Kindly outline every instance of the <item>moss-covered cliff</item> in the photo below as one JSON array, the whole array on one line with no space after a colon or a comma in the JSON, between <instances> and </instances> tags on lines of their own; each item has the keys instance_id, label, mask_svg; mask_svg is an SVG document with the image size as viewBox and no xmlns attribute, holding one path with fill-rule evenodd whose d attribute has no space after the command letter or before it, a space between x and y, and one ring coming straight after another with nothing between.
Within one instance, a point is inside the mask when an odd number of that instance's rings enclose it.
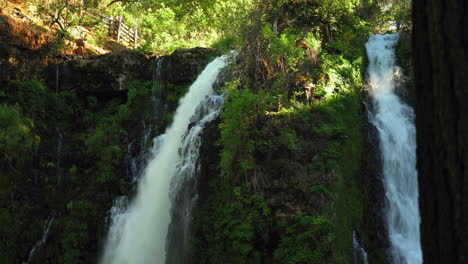
<instances>
[{"instance_id":1,"label":"moss-covered cliff","mask_svg":"<svg viewBox=\"0 0 468 264\"><path fill-rule=\"evenodd\" d=\"M133 51L128 51L91 58L61 57L57 63L33 72L28 72L29 76L36 76L37 80L19 81L6 79L0 90L0 118L2 122L0 153L1 186L0 205L3 209L0 218L0 236L3 242L0 246L0 263L18 263L28 260L30 251L41 238L45 230L44 225L50 224L47 240L36 248L30 259L31 263L91 263L97 261L100 248L107 232L106 216L116 196L130 193L134 185L130 162L138 156L142 149L148 148L152 141L143 140L144 133L149 139L161 133L171 120L172 113L177 106L178 98L185 93L187 88L207 62L209 50L205 49L180 50L165 58L160 70L180 69L179 74L165 74L164 83L158 83L161 79L153 80L157 59L145 57ZM166 107L155 106L154 96L160 96Z\"/></svg>"}]
</instances>

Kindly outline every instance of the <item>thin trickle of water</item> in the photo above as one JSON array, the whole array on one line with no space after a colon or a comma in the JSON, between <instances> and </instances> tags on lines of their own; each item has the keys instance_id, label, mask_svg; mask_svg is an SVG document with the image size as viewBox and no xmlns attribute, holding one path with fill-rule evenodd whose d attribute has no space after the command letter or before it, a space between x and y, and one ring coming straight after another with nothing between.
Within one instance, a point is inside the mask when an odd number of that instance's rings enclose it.
<instances>
[{"instance_id":1,"label":"thin trickle of water","mask_svg":"<svg viewBox=\"0 0 468 264\"><path fill-rule=\"evenodd\" d=\"M368 264L368 258L367 253L364 249L360 244L356 235L355 231L353 231L353 245L354 259L353 264Z\"/></svg>"},{"instance_id":2,"label":"thin trickle of water","mask_svg":"<svg viewBox=\"0 0 468 264\"><path fill-rule=\"evenodd\" d=\"M165 73L164 68L170 66L170 64L166 63L166 57L162 57L157 60L155 68L153 72L153 82L151 100L157 117L161 118L166 114L167 110L167 104L164 103L165 94L167 77Z\"/></svg>"},{"instance_id":3,"label":"thin trickle of water","mask_svg":"<svg viewBox=\"0 0 468 264\"><path fill-rule=\"evenodd\" d=\"M133 150L134 142L130 142L128 146L127 147L127 151L124 158L124 162L126 166L126 175L131 178L133 179L137 169L136 158L132 156Z\"/></svg>"},{"instance_id":4,"label":"thin trickle of water","mask_svg":"<svg viewBox=\"0 0 468 264\"><path fill-rule=\"evenodd\" d=\"M152 94L154 98L161 98L163 94L164 83L163 72L163 66L165 59L165 57L161 57L161 58L157 60L155 70L154 68L153 75L153 85Z\"/></svg>"},{"instance_id":5,"label":"thin trickle of water","mask_svg":"<svg viewBox=\"0 0 468 264\"><path fill-rule=\"evenodd\" d=\"M63 145L63 133L57 127L58 138L57 143L57 147L56 166L56 173L57 181L58 185L60 185L62 181L61 161L61 156Z\"/></svg>"},{"instance_id":6,"label":"thin trickle of water","mask_svg":"<svg viewBox=\"0 0 468 264\"><path fill-rule=\"evenodd\" d=\"M125 162L126 172L127 176L132 179L132 183L138 183L141 175L148 162L154 155L152 150L149 146L149 144L155 123L161 120L165 113L165 106L163 103L163 91L165 88L166 79L163 75L163 64L165 60L165 56L157 60L157 61L152 74L153 78L152 86L152 90L149 103L150 103L149 110L151 113L151 118L145 122L145 120L140 121L143 129L141 137L129 143L124 161ZM157 148L160 143L155 141L152 148Z\"/></svg>"},{"instance_id":7,"label":"thin trickle of water","mask_svg":"<svg viewBox=\"0 0 468 264\"><path fill-rule=\"evenodd\" d=\"M183 145L184 136L199 105L209 96L213 94L213 85L220 71L226 64L226 57L219 57L209 64L190 88L187 94L181 99L172 124L166 131L162 143L158 149L156 154L145 169L139 184L136 196L128 208L115 219L111 225L101 262L105 264L155 263L160 264L164 263L166 258L166 252L165 248L168 229L171 217L170 212L172 204L170 196L171 183L178 170L178 165L183 159L179 150Z\"/></svg>"},{"instance_id":8,"label":"thin trickle of water","mask_svg":"<svg viewBox=\"0 0 468 264\"><path fill-rule=\"evenodd\" d=\"M386 201L386 222L391 246L390 255L392 264L417 264L422 263L422 255L420 243L420 233L419 229L420 219L418 203L418 190L416 164L416 132L414 122L414 110L402 101L395 93L395 78L400 69L395 65L395 56L394 47L399 38L398 34L390 34L388 35L375 35L370 38L366 45L369 60L368 81L373 101L373 110L368 117L379 132L380 146L383 163L383 170Z\"/></svg>"},{"instance_id":9,"label":"thin trickle of water","mask_svg":"<svg viewBox=\"0 0 468 264\"><path fill-rule=\"evenodd\" d=\"M43 231L43 234L40 240L37 241L34 246L31 250L28 256L28 261L25 263L29 264L32 260L35 255L36 252L44 246L48 238L49 231L54 219L55 218L48 218L45 223Z\"/></svg>"},{"instance_id":10,"label":"thin trickle of water","mask_svg":"<svg viewBox=\"0 0 468 264\"><path fill-rule=\"evenodd\" d=\"M56 90L56 94L58 92L59 86L59 64L56 64L56 86L55 84L56 88L55 86Z\"/></svg>"},{"instance_id":11,"label":"thin trickle of water","mask_svg":"<svg viewBox=\"0 0 468 264\"><path fill-rule=\"evenodd\" d=\"M151 136L153 123L152 122L148 125L142 120L143 135L138 139L129 143L127 147L127 151L124 159L127 171L127 176L132 179L132 183L137 183L147 163L152 156L152 150L148 146L149 141ZM156 146L153 142L153 148ZM138 153L134 156L135 152ZM139 145L139 150L137 149Z\"/></svg>"}]
</instances>

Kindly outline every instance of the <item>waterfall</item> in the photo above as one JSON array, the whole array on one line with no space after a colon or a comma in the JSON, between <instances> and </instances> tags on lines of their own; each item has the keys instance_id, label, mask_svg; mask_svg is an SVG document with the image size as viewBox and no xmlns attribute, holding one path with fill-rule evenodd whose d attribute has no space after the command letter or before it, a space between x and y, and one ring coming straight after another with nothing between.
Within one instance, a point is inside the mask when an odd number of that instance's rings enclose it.
<instances>
[{"instance_id":1,"label":"waterfall","mask_svg":"<svg viewBox=\"0 0 468 264\"><path fill-rule=\"evenodd\" d=\"M47 219L44 226L43 233L41 239L36 242L34 246L30 251L28 257L28 261L25 263L27 264L31 263L31 262L36 254L37 251L43 249L47 241L50 228L53 222L54 218L51 217Z\"/></svg>"},{"instance_id":2,"label":"waterfall","mask_svg":"<svg viewBox=\"0 0 468 264\"><path fill-rule=\"evenodd\" d=\"M141 136L129 143L124 160L127 172L126 173L128 177L132 179L132 183L137 183L144 169L151 158L155 156L155 152L158 148L161 142L162 137L160 137L153 139L153 146L151 150L148 146L153 132L154 125L162 120L165 114L167 106L164 102L163 94L166 87L166 76L164 76L163 71L165 57L161 57L157 61L152 74L153 78L152 83L152 90L151 95L148 101L149 105L146 110L151 114L149 120L141 120L142 127ZM117 209L122 211L122 208ZM114 204L121 204L117 202ZM112 216L111 212L108 213ZM112 210L116 208L111 208Z\"/></svg>"},{"instance_id":3,"label":"waterfall","mask_svg":"<svg viewBox=\"0 0 468 264\"><path fill-rule=\"evenodd\" d=\"M152 93L152 97L155 98L161 99L163 95L165 86L165 78L163 78L163 67L165 59L165 57L162 57L157 60L156 65L153 72L153 82Z\"/></svg>"},{"instance_id":4,"label":"waterfall","mask_svg":"<svg viewBox=\"0 0 468 264\"><path fill-rule=\"evenodd\" d=\"M57 146L56 165L56 172L57 184L60 185L61 185L62 179L61 160L61 156L63 145L63 134L58 127L57 129L56 127L57 134L58 132Z\"/></svg>"},{"instance_id":5,"label":"waterfall","mask_svg":"<svg viewBox=\"0 0 468 264\"><path fill-rule=\"evenodd\" d=\"M399 34L372 35L366 45L369 62L368 75L368 83L373 102L373 109L369 115L369 119L379 132L380 147L381 151L386 203L385 214L385 220L391 245L390 252L391 262L397 264L417 264L422 263L422 255L420 243L420 233L419 228L420 220L418 204L418 192L416 162L416 134L414 122L414 112L412 108L401 100L395 92L395 79L401 70L395 64L395 55L394 48L399 38Z\"/></svg>"},{"instance_id":6,"label":"waterfall","mask_svg":"<svg viewBox=\"0 0 468 264\"><path fill-rule=\"evenodd\" d=\"M185 155L191 155L183 150L184 135L188 135L187 130L191 130L190 124L194 119L194 114L199 114L196 110L201 103L213 94L213 85L220 71L226 64L226 57L219 57L209 64L189 89L188 93L180 100L172 125L165 132L157 152L147 165L139 182L136 196L127 208L113 217L102 258L100 263L111 264L155 263L160 264L165 263L166 255L166 239L171 217L171 186L177 186L175 177L180 170L184 163ZM204 113L208 116L213 113Z\"/></svg>"},{"instance_id":7,"label":"waterfall","mask_svg":"<svg viewBox=\"0 0 468 264\"><path fill-rule=\"evenodd\" d=\"M151 100L153 104L157 119L163 118L167 111L168 105L164 103L166 95L167 81L168 75L167 77L167 72L171 67L170 59L168 63L165 56L158 58L156 65L153 71L153 80Z\"/></svg>"},{"instance_id":8,"label":"waterfall","mask_svg":"<svg viewBox=\"0 0 468 264\"><path fill-rule=\"evenodd\" d=\"M166 264L187 264L191 263L189 253L189 240L191 221L193 217L193 210L198 199L198 178L200 171L199 155L203 140L203 131L207 124L215 119L218 115L224 103L223 95L212 95L206 98L204 102L200 104L192 118L190 128L184 136L182 145L179 151L182 158L177 166L176 174L172 180L170 193L173 204L172 213L172 221L169 227L166 248L167 255Z\"/></svg>"},{"instance_id":9,"label":"waterfall","mask_svg":"<svg viewBox=\"0 0 468 264\"><path fill-rule=\"evenodd\" d=\"M357 232L353 231L353 247L354 259L353 264L368 264L368 258L367 253L364 249L360 244L356 235L356 233Z\"/></svg>"}]
</instances>

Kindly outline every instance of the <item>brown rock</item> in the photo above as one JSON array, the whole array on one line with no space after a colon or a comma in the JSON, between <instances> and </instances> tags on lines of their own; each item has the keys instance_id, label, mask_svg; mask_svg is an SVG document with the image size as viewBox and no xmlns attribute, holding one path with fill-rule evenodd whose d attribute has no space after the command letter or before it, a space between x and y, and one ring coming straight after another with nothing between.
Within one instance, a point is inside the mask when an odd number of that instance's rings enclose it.
<instances>
[{"instance_id":1,"label":"brown rock","mask_svg":"<svg viewBox=\"0 0 468 264\"><path fill-rule=\"evenodd\" d=\"M48 44L53 41L54 37L51 33L45 33L45 30L39 27L19 22L9 17L4 15L0 15L0 40L17 47L30 50L37 50Z\"/></svg>"}]
</instances>

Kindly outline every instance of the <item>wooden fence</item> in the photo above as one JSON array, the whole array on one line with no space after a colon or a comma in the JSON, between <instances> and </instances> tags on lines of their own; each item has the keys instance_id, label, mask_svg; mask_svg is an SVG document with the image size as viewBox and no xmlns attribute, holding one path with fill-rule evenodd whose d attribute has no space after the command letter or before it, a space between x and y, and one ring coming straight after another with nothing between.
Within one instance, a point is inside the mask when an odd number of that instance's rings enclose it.
<instances>
[{"instance_id":1,"label":"wooden fence","mask_svg":"<svg viewBox=\"0 0 468 264\"><path fill-rule=\"evenodd\" d=\"M91 11L85 11L86 15L94 19L102 21L103 26L108 30L108 35L118 42L125 44L129 46L137 47L139 38L138 35L138 28L131 28L123 23L123 16L108 17L98 13Z\"/></svg>"}]
</instances>

